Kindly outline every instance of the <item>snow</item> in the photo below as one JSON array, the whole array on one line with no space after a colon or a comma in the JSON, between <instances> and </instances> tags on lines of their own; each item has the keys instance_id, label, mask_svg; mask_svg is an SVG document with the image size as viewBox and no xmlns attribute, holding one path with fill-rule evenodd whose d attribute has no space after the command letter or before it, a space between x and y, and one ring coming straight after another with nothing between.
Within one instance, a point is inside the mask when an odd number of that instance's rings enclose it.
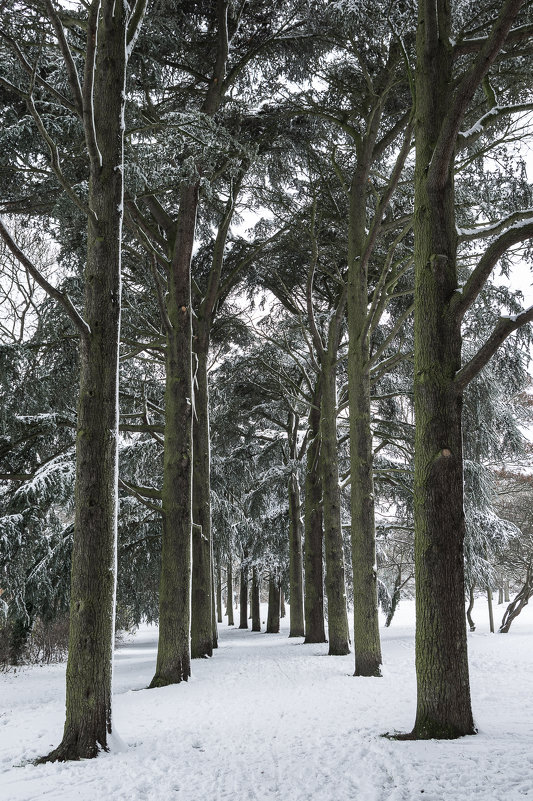
<instances>
[{"instance_id":1,"label":"snow","mask_svg":"<svg viewBox=\"0 0 533 801\"><path fill-rule=\"evenodd\" d=\"M230 801L411 801L422 796L429 801L517 801L533 794L533 692L533 609L526 608L507 635L489 635L485 601L478 599L473 613L479 628L469 638L473 707L480 734L455 741L399 742L381 737L385 731L409 731L414 721L415 701L413 601L402 601L390 629L383 629L384 677L380 679L353 678L353 657L327 657L327 645L303 645L301 639L288 639L288 618L284 618L280 635L270 635L220 626L219 648L213 659L193 661L193 676L187 684L146 691L155 667L157 628L146 626L116 651L113 750L95 760L35 767L28 762L60 743L64 711L64 665L23 668L0 675L0 801L95 801ZM502 617L504 606L496 607L497 618Z\"/></svg>"}]
</instances>

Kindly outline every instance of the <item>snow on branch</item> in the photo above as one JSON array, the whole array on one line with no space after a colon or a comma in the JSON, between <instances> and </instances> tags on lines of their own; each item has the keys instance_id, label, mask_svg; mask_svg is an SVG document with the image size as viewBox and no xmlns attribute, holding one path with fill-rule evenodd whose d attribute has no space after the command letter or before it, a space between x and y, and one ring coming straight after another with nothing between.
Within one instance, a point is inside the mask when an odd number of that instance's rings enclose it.
<instances>
[{"instance_id":1,"label":"snow on branch","mask_svg":"<svg viewBox=\"0 0 533 801\"><path fill-rule=\"evenodd\" d=\"M459 392L462 392L467 385L481 370L488 362L506 338L513 332L523 325L533 321L533 305L519 314L501 317L489 337L481 348L477 352L456 374L454 385Z\"/></svg>"}]
</instances>

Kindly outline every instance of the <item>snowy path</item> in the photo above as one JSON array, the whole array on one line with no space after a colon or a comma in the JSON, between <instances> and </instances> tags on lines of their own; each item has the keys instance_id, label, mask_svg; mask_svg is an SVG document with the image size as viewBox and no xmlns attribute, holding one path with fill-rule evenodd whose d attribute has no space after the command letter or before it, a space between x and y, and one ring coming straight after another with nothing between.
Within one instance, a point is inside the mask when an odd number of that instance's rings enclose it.
<instances>
[{"instance_id":1,"label":"snowy path","mask_svg":"<svg viewBox=\"0 0 533 801\"><path fill-rule=\"evenodd\" d=\"M353 657L326 657L327 646L303 645L301 640L288 640L286 628L277 636L220 627L220 648L213 659L193 662L194 675L186 685L145 691L155 666L157 629L146 627L116 653L114 713L115 726L127 745L90 762L36 767L25 763L59 743L63 724L64 666L35 667L0 675L0 801L101 801L371 801L408 801L422 797L428 801L518 801L533 795L533 610L526 610L509 635L491 636L482 629L469 637L474 709L480 735L458 741L417 743L389 741L380 736L384 731L409 730L414 720L415 694L412 603L404 601L390 630L382 630L385 670L384 679L353 678Z\"/></svg>"}]
</instances>

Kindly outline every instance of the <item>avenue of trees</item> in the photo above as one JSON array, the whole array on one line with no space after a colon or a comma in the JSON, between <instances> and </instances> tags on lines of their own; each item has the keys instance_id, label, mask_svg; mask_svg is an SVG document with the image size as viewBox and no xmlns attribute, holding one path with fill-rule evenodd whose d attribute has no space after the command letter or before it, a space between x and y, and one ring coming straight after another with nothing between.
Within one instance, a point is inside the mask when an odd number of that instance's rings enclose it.
<instances>
[{"instance_id":1,"label":"avenue of trees","mask_svg":"<svg viewBox=\"0 0 533 801\"><path fill-rule=\"evenodd\" d=\"M290 602L290 636L327 644L331 656L354 652L355 676L381 676L379 607L390 624L403 592L416 595L417 713L409 739L450 738L476 733L469 688L467 637L475 596L497 590L507 605L499 631L505 632L533 594L532 482L517 466L531 455L521 430L532 418L527 371L533 313L508 277L529 264L533 234L533 193L524 158L533 133L531 1L448 0L396 2L273 0L152 0L68 2L0 2L0 657L16 665L39 636L60 639L69 619L66 718L63 740L42 762L86 758L105 750L112 729L111 686L114 631L147 620L159 623L158 656L150 688L181 683L194 671L194 659L214 655L222 615L242 627L261 631L260 601L268 599L267 633L278 631L285 598Z\"/></svg>"}]
</instances>

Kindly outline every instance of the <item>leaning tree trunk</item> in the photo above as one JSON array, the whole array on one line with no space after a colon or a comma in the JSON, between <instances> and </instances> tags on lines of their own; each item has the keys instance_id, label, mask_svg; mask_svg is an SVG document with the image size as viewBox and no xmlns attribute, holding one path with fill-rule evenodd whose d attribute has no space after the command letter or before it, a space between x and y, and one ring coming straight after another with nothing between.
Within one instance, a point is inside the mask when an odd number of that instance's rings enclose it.
<instances>
[{"instance_id":1,"label":"leaning tree trunk","mask_svg":"<svg viewBox=\"0 0 533 801\"><path fill-rule=\"evenodd\" d=\"M525 582L520 590L505 611L499 631L501 633L507 633L514 619L519 615L522 610L528 603L533 594L533 571L531 566L528 566Z\"/></svg>"},{"instance_id":2,"label":"leaning tree trunk","mask_svg":"<svg viewBox=\"0 0 533 801\"><path fill-rule=\"evenodd\" d=\"M91 758L108 748L108 737L112 729L111 712L112 666L114 633L116 570L118 444L118 355L120 334L121 284L121 240L123 197L123 122L126 64L126 4L121 4L113 11L115 3L103 2L98 26L97 49L92 96L94 111L93 125L98 139L99 157L91 156L88 205L90 209L87 240L87 259L85 273L84 316L89 329L80 346L80 387L77 422L75 509L71 578L69 647L66 678L66 719L62 742L44 761Z\"/></svg>"},{"instance_id":3,"label":"leaning tree trunk","mask_svg":"<svg viewBox=\"0 0 533 801\"><path fill-rule=\"evenodd\" d=\"M252 622L252 631L259 632L261 631L260 609L260 581L258 568L254 565L252 572L251 608Z\"/></svg>"},{"instance_id":4,"label":"leaning tree trunk","mask_svg":"<svg viewBox=\"0 0 533 801\"><path fill-rule=\"evenodd\" d=\"M248 605L248 568L242 563L240 571L240 618L239 629L248 629L248 613L247 609ZM246 559L246 555L245 553L244 559Z\"/></svg>"},{"instance_id":5,"label":"leaning tree trunk","mask_svg":"<svg viewBox=\"0 0 533 801\"><path fill-rule=\"evenodd\" d=\"M328 602L328 631L330 655L344 655L350 653L348 622L346 604L345 572L341 518L341 503L339 481L336 416L337 412L336 371L334 358L328 361L325 357L322 369L322 390L320 426L321 434L321 451L320 455L322 482L325 551L326 557L326 591Z\"/></svg>"},{"instance_id":6,"label":"leaning tree trunk","mask_svg":"<svg viewBox=\"0 0 533 801\"><path fill-rule=\"evenodd\" d=\"M228 622L228 626L234 626L233 598L233 584L232 561L231 556L227 563L227 597L226 601L227 609Z\"/></svg>"},{"instance_id":7,"label":"leaning tree trunk","mask_svg":"<svg viewBox=\"0 0 533 801\"><path fill-rule=\"evenodd\" d=\"M168 281L165 412L165 435L162 496L163 524L159 612L159 639L156 672L149 687L159 687L187 680L190 675L190 646L192 490L192 403L193 393L191 359L192 350L190 263L194 241L199 188L199 184L184 186L181 191L175 244Z\"/></svg>"},{"instance_id":8,"label":"leaning tree trunk","mask_svg":"<svg viewBox=\"0 0 533 801\"><path fill-rule=\"evenodd\" d=\"M304 637L304 609L302 536L302 526L300 490L300 486L297 473L293 472L290 477L288 490L289 496L289 534L290 580L290 630L289 637Z\"/></svg>"},{"instance_id":9,"label":"leaning tree trunk","mask_svg":"<svg viewBox=\"0 0 533 801\"><path fill-rule=\"evenodd\" d=\"M466 615L469 626L469 630L472 632L476 630L476 626L474 621L472 617L472 612L474 607L475 599L474 592L475 588L472 583L469 587L469 603L466 611Z\"/></svg>"},{"instance_id":10,"label":"leaning tree trunk","mask_svg":"<svg viewBox=\"0 0 533 801\"><path fill-rule=\"evenodd\" d=\"M193 425L193 541L192 574L191 639L191 654L194 659L213 655L212 567L211 553L210 461L207 360L208 339L196 333L195 344L196 361L195 410Z\"/></svg>"},{"instance_id":11,"label":"leaning tree trunk","mask_svg":"<svg viewBox=\"0 0 533 801\"><path fill-rule=\"evenodd\" d=\"M430 168L443 122L451 103L452 81L452 49L448 11L436 0L436 4L421 2L417 35L415 212L414 217L415 249L415 332L414 355L415 445L414 494L416 604L416 636L417 712L412 738L451 738L475 732L471 710L464 603L464 532L461 415L462 395L453 382L461 363L461 333L456 315L450 313L450 302L457 288L456 259L457 238L454 211L453 159L443 173Z\"/></svg>"},{"instance_id":12,"label":"leaning tree trunk","mask_svg":"<svg viewBox=\"0 0 533 801\"><path fill-rule=\"evenodd\" d=\"M326 642L324 622L323 589L323 526L322 503L322 487L320 469L320 392L316 391L309 416L309 428L311 437L307 450L305 482L305 549L305 643L321 643Z\"/></svg>"},{"instance_id":13,"label":"leaning tree trunk","mask_svg":"<svg viewBox=\"0 0 533 801\"><path fill-rule=\"evenodd\" d=\"M266 633L279 633L280 627L280 582L278 577L275 573L271 573L269 577L269 589L268 608Z\"/></svg>"}]
</instances>

